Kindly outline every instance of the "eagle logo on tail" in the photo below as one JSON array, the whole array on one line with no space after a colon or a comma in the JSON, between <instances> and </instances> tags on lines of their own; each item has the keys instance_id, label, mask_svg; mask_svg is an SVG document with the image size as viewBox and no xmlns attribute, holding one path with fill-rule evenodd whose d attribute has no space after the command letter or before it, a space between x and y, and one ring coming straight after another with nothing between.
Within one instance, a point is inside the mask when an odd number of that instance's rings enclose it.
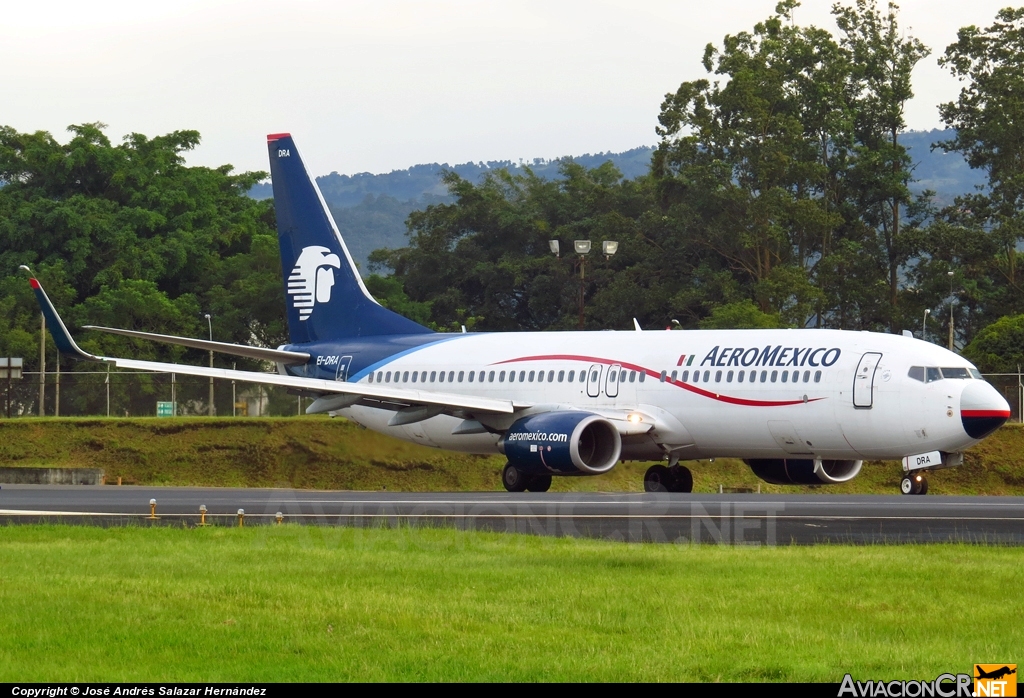
<instances>
[{"instance_id":1,"label":"eagle logo on tail","mask_svg":"<svg viewBox=\"0 0 1024 698\"><path fill-rule=\"evenodd\" d=\"M303 249L287 280L287 292L293 299L293 306L298 311L300 320L305 322L311 314L316 303L325 303L329 302L335 281L333 268L340 268L341 262L339 256L323 246L310 246Z\"/></svg>"}]
</instances>

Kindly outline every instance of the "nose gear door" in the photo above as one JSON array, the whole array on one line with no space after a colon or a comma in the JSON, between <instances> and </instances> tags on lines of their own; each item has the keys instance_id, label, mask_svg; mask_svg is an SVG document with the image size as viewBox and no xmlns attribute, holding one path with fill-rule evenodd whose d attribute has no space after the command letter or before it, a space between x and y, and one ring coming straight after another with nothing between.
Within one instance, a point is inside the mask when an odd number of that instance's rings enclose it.
<instances>
[{"instance_id":1,"label":"nose gear door","mask_svg":"<svg viewBox=\"0 0 1024 698\"><path fill-rule=\"evenodd\" d=\"M876 370L882 354L874 352L867 352L861 358L854 377L853 396L853 407L860 409L870 409L873 405L873 392Z\"/></svg>"}]
</instances>

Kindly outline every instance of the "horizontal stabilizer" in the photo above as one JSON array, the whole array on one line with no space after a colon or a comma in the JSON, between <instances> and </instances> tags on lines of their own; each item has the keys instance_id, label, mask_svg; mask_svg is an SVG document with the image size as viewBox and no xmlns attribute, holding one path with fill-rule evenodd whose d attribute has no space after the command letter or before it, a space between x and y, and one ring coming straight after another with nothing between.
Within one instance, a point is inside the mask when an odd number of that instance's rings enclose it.
<instances>
[{"instance_id":1,"label":"horizontal stabilizer","mask_svg":"<svg viewBox=\"0 0 1024 698\"><path fill-rule=\"evenodd\" d=\"M142 339L232 355L258 360L283 363L287 365L298 364L303 364L309 361L310 355L304 352L298 352L210 341L206 340L121 329L86 325L83 329L94 330L133 338Z\"/></svg>"}]
</instances>

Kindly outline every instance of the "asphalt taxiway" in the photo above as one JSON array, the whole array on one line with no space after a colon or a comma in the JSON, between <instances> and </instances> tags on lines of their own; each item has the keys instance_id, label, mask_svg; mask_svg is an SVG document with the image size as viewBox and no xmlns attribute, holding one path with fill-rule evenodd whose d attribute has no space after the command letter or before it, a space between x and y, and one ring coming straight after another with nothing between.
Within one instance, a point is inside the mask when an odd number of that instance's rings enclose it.
<instances>
[{"instance_id":1,"label":"asphalt taxiway","mask_svg":"<svg viewBox=\"0 0 1024 698\"><path fill-rule=\"evenodd\" d=\"M764 544L960 542L1024 545L1024 497L979 497L840 495L549 493L412 493L173 487L3 485L0 491L0 524L59 522L108 526L130 524L191 526L200 522L200 505L206 506L208 524L237 525L238 509L244 510L245 525L274 524L279 511L285 522L337 526L438 525L465 529L561 536L592 537L634 542L702 542L736 544ZM156 500L156 519L150 519L150 500Z\"/></svg>"}]
</instances>

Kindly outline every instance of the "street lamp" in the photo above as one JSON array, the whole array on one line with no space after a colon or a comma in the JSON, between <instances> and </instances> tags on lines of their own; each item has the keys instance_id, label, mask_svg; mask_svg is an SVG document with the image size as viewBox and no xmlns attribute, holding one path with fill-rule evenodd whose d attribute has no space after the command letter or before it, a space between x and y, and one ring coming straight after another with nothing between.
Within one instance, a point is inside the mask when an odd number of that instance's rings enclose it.
<instances>
[{"instance_id":1,"label":"street lamp","mask_svg":"<svg viewBox=\"0 0 1024 698\"><path fill-rule=\"evenodd\" d=\"M212 374L209 379L209 396L208 415L213 418L214 415L214 380ZM207 313L204 316L208 323L209 334L209 338L211 342L213 341L212 336L212 325L211 314ZM209 354L209 365L212 370L213 367L213 351L211 347Z\"/></svg>"},{"instance_id":2,"label":"street lamp","mask_svg":"<svg viewBox=\"0 0 1024 698\"><path fill-rule=\"evenodd\" d=\"M40 349L39 397L39 417L44 416L45 387L45 346L46 334L45 315L41 314ZM19 269L24 271L31 275L31 269L26 265L19 265Z\"/></svg>"},{"instance_id":3,"label":"street lamp","mask_svg":"<svg viewBox=\"0 0 1024 698\"><path fill-rule=\"evenodd\" d=\"M930 309L925 309L924 312L922 322L922 340L926 340L926 320L930 313Z\"/></svg>"},{"instance_id":4,"label":"street lamp","mask_svg":"<svg viewBox=\"0 0 1024 698\"><path fill-rule=\"evenodd\" d=\"M950 351L953 351L954 345L954 306L953 287L954 271L951 270L947 272L950 282L950 313L948 347Z\"/></svg>"},{"instance_id":5,"label":"street lamp","mask_svg":"<svg viewBox=\"0 0 1024 698\"><path fill-rule=\"evenodd\" d=\"M592 251L592 242L588 240L574 240L573 245L580 271L580 285L578 297L579 308L578 329L582 330L584 326L585 292L585 266L586 256ZM618 251L618 241L602 241L602 252L607 260ZM558 240L549 240L549 248L552 254L560 258L560 245Z\"/></svg>"}]
</instances>

